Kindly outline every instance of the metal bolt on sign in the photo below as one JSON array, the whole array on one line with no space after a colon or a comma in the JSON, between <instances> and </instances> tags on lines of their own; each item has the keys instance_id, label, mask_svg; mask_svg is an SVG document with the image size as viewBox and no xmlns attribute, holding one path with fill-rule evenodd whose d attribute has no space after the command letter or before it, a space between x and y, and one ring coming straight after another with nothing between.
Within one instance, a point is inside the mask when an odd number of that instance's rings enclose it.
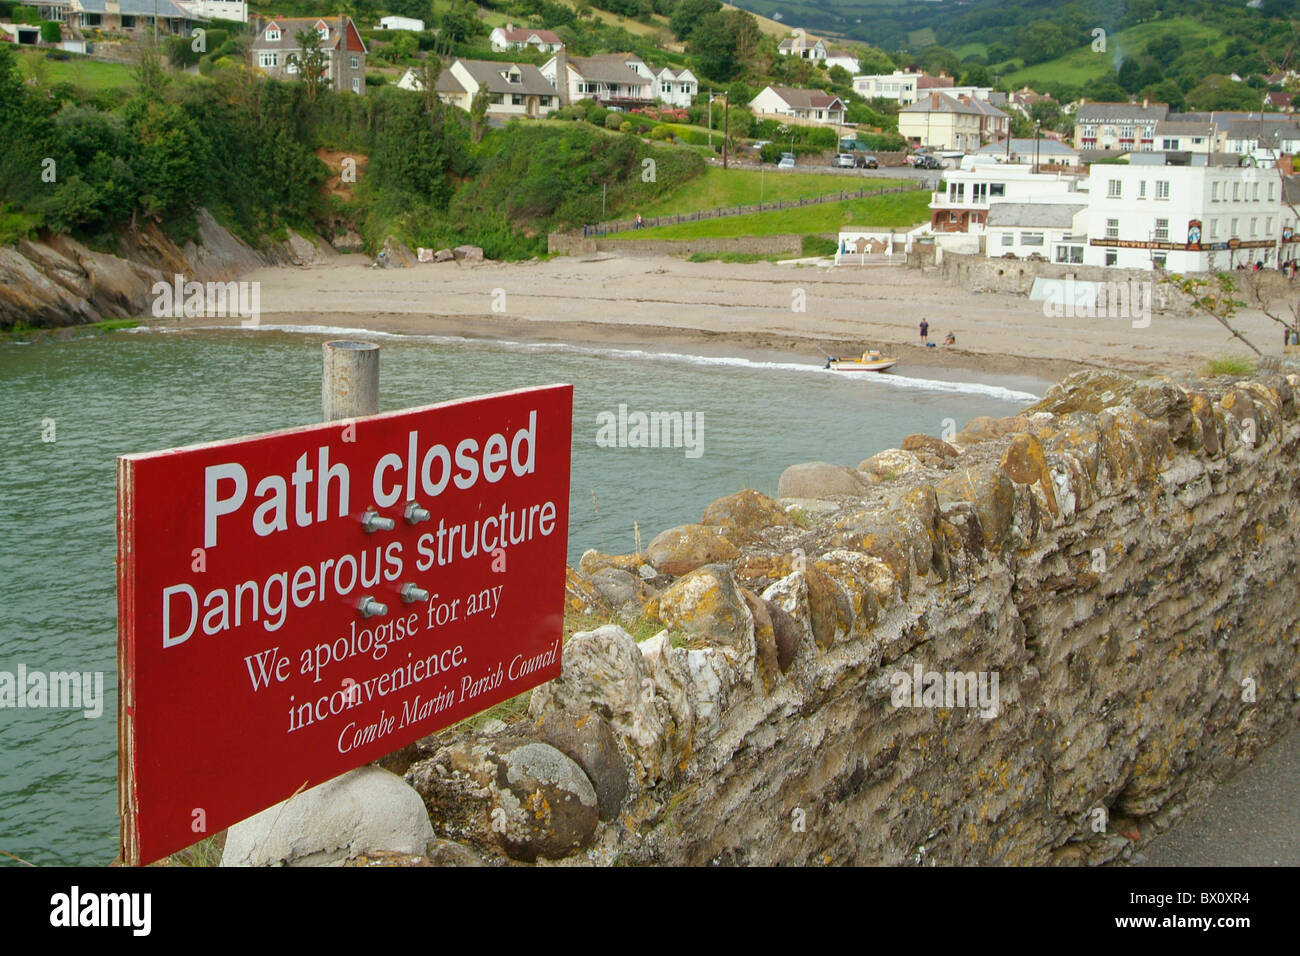
<instances>
[{"instance_id":1,"label":"metal bolt on sign","mask_svg":"<svg viewBox=\"0 0 1300 956\"><path fill-rule=\"evenodd\" d=\"M375 616L386 616L389 608L369 595L362 598L358 603L358 608L363 618L369 618Z\"/></svg>"},{"instance_id":2,"label":"metal bolt on sign","mask_svg":"<svg viewBox=\"0 0 1300 956\"><path fill-rule=\"evenodd\" d=\"M408 524L414 525L420 522L431 520L431 515L429 511L423 508L416 502L412 501L407 504L404 514L405 519Z\"/></svg>"},{"instance_id":3,"label":"metal bolt on sign","mask_svg":"<svg viewBox=\"0 0 1300 956\"><path fill-rule=\"evenodd\" d=\"M400 594L404 603L428 602L430 598L430 592L421 588L412 582L407 582L401 587Z\"/></svg>"},{"instance_id":4,"label":"metal bolt on sign","mask_svg":"<svg viewBox=\"0 0 1300 956\"><path fill-rule=\"evenodd\" d=\"M393 519L382 516L373 508L368 508L362 515L361 522L366 533L372 533L379 530L389 531L394 529L395 523Z\"/></svg>"}]
</instances>

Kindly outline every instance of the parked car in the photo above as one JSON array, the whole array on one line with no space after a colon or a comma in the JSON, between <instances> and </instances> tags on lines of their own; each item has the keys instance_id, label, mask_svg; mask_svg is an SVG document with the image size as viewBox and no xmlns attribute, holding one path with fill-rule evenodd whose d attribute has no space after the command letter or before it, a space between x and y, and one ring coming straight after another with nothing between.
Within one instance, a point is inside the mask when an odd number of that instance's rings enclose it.
<instances>
[{"instance_id":1,"label":"parked car","mask_svg":"<svg viewBox=\"0 0 1300 956\"><path fill-rule=\"evenodd\" d=\"M939 169L942 165L936 157L928 154L921 154L916 156L913 164L914 168L923 169Z\"/></svg>"},{"instance_id":2,"label":"parked car","mask_svg":"<svg viewBox=\"0 0 1300 956\"><path fill-rule=\"evenodd\" d=\"M792 154L784 154L781 158L777 166L779 170L795 169L795 160Z\"/></svg>"},{"instance_id":3,"label":"parked car","mask_svg":"<svg viewBox=\"0 0 1300 956\"><path fill-rule=\"evenodd\" d=\"M859 154L856 159L856 165L861 168L871 169L875 169L879 168L879 164L878 160L874 155L868 154Z\"/></svg>"},{"instance_id":4,"label":"parked car","mask_svg":"<svg viewBox=\"0 0 1300 956\"><path fill-rule=\"evenodd\" d=\"M837 168L853 168L855 165L855 158L853 154L843 152L838 154L832 159L831 166Z\"/></svg>"},{"instance_id":5,"label":"parked car","mask_svg":"<svg viewBox=\"0 0 1300 956\"><path fill-rule=\"evenodd\" d=\"M772 141L764 140L757 140L753 142L752 147L757 150L761 150L765 145L770 145Z\"/></svg>"}]
</instances>

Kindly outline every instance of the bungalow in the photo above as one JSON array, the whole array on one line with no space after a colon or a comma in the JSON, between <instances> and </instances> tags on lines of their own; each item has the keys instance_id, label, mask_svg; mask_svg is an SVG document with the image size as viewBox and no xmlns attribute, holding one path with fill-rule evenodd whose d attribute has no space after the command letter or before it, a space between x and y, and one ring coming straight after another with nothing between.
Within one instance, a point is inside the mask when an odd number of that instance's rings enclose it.
<instances>
[{"instance_id":1,"label":"bungalow","mask_svg":"<svg viewBox=\"0 0 1300 956\"><path fill-rule=\"evenodd\" d=\"M425 21L421 19L392 15L381 18L379 22L379 29L395 31L407 31L420 32L425 29Z\"/></svg>"},{"instance_id":2,"label":"bungalow","mask_svg":"<svg viewBox=\"0 0 1300 956\"><path fill-rule=\"evenodd\" d=\"M1009 163L1031 165L1035 163L1035 156L1039 166L1064 167L1068 169L1079 169L1082 165L1079 153L1063 143L1046 137L1036 139L1030 138L1012 138L1009 147ZM990 143L977 151L977 156L986 156L1001 160L1008 156L1008 142L1004 139Z\"/></svg>"},{"instance_id":3,"label":"bungalow","mask_svg":"<svg viewBox=\"0 0 1300 956\"><path fill-rule=\"evenodd\" d=\"M495 61L457 59L441 71L436 86L437 95L443 102L469 112L475 95L484 88L489 94L487 113L492 116L505 117L517 116L542 117L559 106L559 94L536 66ZM420 86L413 69L408 71L398 82L399 88L419 91Z\"/></svg>"},{"instance_id":4,"label":"bungalow","mask_svg":"<svg viewBox=\"0 0 1300 956\"><path fill-rule=\"evenodd\" d=\"M826 60L827 69L837 66L842 67L852 75L858 74L860 70L860 60L847 49L843 48L830 48Z\"/></svg>"},{"instance_id":5,"label":"bungalow","mask_svg":"<svg viewBox=\"0 0 1300 956\"><path fill-rule=\"evenodd\" d=\"M768 85L748 104L753 113L791 116L823 124L844 124L845 106L837 96L818 90L798 89Z\"/></svg>"},{"instance_id":6,"label":"bungalow","mask_svg":"<svg viewBox=\"0 0 1300 956\"><path fill-rule=\"evenodd\" d=\"M195 17L202 19L218 19L248 23L248 6L246 0L175 0L176 5L187 11Z\"/></svg>"},{"instance_id":7,"label":"bungalow","mask_svg":"<svg viewBox=\"0 0 1300 956\"><path fill-rule=\"evenodd\" d=\"M593 99L607 106L632 107L649 106L654 100L655 76L647 65L634 54L611 54L587 57L570 57L562 45L551 58L539 70L558 92L562 104L573 103L583 99Z\"/></svg>"},{"instance_id":8,"label":"bungalow","mask_svg":"<svg viewBox=\"0 0 1300 956\"><path fill-rule=\"evenodd\" d=\"M531 48L544 52L555 52L563 45L563 41L552 31L543 29L515 28L512 22L507 22L504 28L495 26L489 35L489 42L494 52L504 52L511 49L520 50Z\"/></svg>"},{"instance_id":9,"label":"bungalow","mask_svg":"<svg viewBox=\"0 0 1300 956\"><path fill-rule=\"evenodd\" d=\"M320 38L320 45L326 56L325 75L332 89L364 95L366 47L353 21L348 16L333 16L322 18L276 18L259 23L257 33L252 44L252 53L260 70L270 76L281 79L297 76L302 51L296 38L298 33L308 30L314 31Z\"/></svg>"},{"instance_id":10,"label":"bungalow","mask_svg":"<svg viewBox=\"0 0 1300 956\"><path fill-rule=\"evenodd\" d=\"M654 97L657 101L681 108L690 107L699 88L699 81L687 67L677 72L666 66L655 75Z\"/></svg>"},{"instance_id":11,"label":"bungalow","mask_svg":"<svg viewBox=\"0 0 1300 956\"><path fill-rule=\"evenodd\" d=\"M172 0L137 0L24 0L25 4L37 7L38 14L42 19L54 21L79 29L95 29L110 33L131 33L142 35L153 32L156 10L158 33L179 36L188 36L196 26L204 22L204 18L186 9Z\"/></svg>"},{"instance_id":12,"label":"bungalow","mask_svg":"<svg viewBox=\"0 0 1300 956\"><path fill-rule=\"evenodd\" d=\"M782 40L778 46L779 54L786 56L797 56L804 59L813 60L827 60L828 52L825 42L819 39L809 43L809 38L800 31L795 35Z\"/></svg>"},{"instance_id":13,"label":"bungalow","mask_svg":"<svg viewBox=\"0 0 1300 956\"><path fill-rule=\"evenodd\" d=\"M1011 255L1021 259L1036 255L1054 262L1066 264L1082 264L1088 240L1088 205L1084 203L1038 203L999 202L990 205L986 220L986 255L991 258Z\"/></svg>"}]
</instances>

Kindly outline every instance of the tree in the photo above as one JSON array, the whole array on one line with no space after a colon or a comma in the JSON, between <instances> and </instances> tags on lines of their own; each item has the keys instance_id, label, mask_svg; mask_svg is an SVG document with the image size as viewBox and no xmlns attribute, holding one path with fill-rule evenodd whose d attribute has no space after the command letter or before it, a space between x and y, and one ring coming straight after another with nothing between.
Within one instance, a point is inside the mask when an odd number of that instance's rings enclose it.
<instances>
[{"instance_id":1,"label":"tree","mask_svg":"<svg viewBox=\"0 0 1300 956\"><path fill-rule=\"evenodd\" d=\"M961 77L960 85L967 86L992 87L993 83L992 75L986 66L978 64L973 64L967 68Z\"/></svg>"},{"instance_id":2,"label":"tree","mask_svg":"<svg viewBox=\"0 0 1300 956\"><path fill-rule=\"evenodd\" d=\"M1198 111L1223 110L1257 110L1260 106L1260 97L1257 91L1247 85L1235 82L1228 77L1220 74L1215 74L1206 77L1187 94L1186 103L1190 109Z\"/></svg>"},{"instance_id":3,"label":"tree","mask_svg":"<svg viewBox=\"0 0 1300 956\"><path fill-rule=\"evenodd\" d=\"M481 86L473 98L470 106L471 136L473 143L477 144L481 141L486 129L486 115L491 95L486 86Z\"/></svg>"},{"instance_id":4,"label":"tree","mask_svg":"<svg viewBox=\"0 0 1300 956\"><path fill-rule=\"evenodd\" d=\"M295 39L298 44L300 52L290 54L287 62L294 65L304 85L309 103L315 103L321 88L326 84L325 72L328 60L326 52L321 48L321 35L313 29L305 29L295 33Z\"/></svg>"},{"instance_id":5,"label":"tree","mask_svg":"<svg viewBox=\"0 0 1300 956\"><path fill-rule=\"evenodd\" d=\"M139 45L139 54L136 68L133 72L133 77L136 81L142 94L151 97L161 97L170 79L159 49L151 43L146 42Z\"/></svg>"},{"instance_id":6,"label":"tree","mask_svg":"<svg viewBox=\"0 0 1300 956\"><path fill-rule=\"evenodd\" d=\"M722 9L720 0L681 0L669 18L669 26L677 38L684 41L688 39L695 28L703 18Z\"/></svg>"},{"instance_id":7,"label":"tree","mask_svg":"<svg viewBox=\"0 0 1300 956\"><path fill-rule=\"evenodd\" d=\"M1232 325L1232 320L1245 302L1235 297L1239 290L1233 277L1229 273L1217 272L1210 278L1190 277L1175 273L1168 275L1164 281L1191 298L1193 307L1198 311L1216 320L1235 338L1242 342L1258 355L1262 355L1259 349Z\"/></svg>"},{"instance_id":8,"label":"tree","mask_svg":"<svg viewBox=\"0 0 1300 956\"><path fill-rule=\"evenodd\" d=\"M440 21L441 35L452 41L462 43L488 32L477 16L477 6L471 2L454 3L442 16Z\"/></svg>"},{"instance_id":9,"label":"tree","mask_svg":"<svg viewBox=\"0 0 1300 956\"><path fill-rule=\"evenodd\" d=\"M1070 46L1070 42L1059 26L1049 21L1039 20L1031 24L1020 33L1016 47L1016 54L1021 57L1026 65L1038 63L1053 59L1064 53Z\"/></svg>"}]
</instances>

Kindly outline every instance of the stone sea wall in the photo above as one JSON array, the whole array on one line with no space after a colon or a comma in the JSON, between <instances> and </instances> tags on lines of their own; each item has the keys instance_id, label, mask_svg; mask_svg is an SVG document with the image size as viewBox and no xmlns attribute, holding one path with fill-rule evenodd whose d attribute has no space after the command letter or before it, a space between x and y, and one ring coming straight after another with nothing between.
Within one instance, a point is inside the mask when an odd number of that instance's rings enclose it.
<instances>
[{"instance_id":1,"label":"stone sea wall","mask_svg":"<svg viewBox=\"0 0 1300 956\"><path fill-rule=\"evenodd\" d=\"M856 466L822 463L795 465L781 476L778 501L747 490L713 502L698 523L663 532L639 555L586 554L567 579L570 610L613 622L568 640L561 677L533 691L526 719L469 732L435 735L382 762L421 796L407 843L365 856L363 862L651 864L1098 864L1126 858L1258 750L1300 723L1300 603L1298 595L1300 432L1295 373L1269 369L1247 380L1135 380L1102 371L1072 375L1017 418L973 420L949 440L918 434Z\"/></svg>"}]
</instances>

